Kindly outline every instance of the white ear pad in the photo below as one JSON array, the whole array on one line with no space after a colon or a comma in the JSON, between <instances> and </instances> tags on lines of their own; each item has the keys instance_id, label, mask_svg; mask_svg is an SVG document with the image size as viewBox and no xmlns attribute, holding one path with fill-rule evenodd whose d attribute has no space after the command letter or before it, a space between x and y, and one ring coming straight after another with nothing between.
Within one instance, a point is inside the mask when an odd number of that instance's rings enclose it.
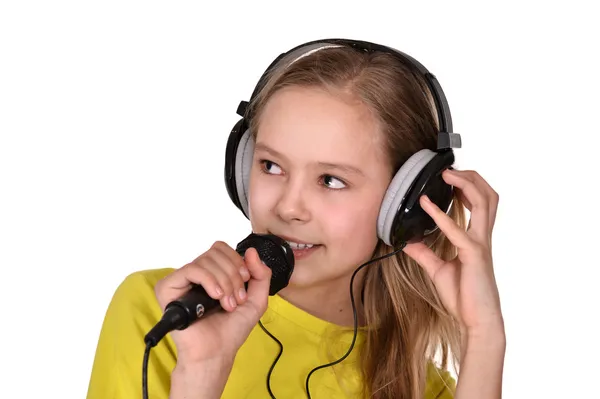
<instances>
[{"instance_id":1,"label":"white ear pad","mask_svg":"<svg viewBox=\"0 0 600 399\"><path fill-rule=\"evenodd\" d=\"M423 149L413 155L403 164L394 177L389 185L383 200L378 217L377 224L377 234L387 245L391 245L391 233L392 225L399 207L412 183L425 166L436 156L436 153L428 149Z\"/></svg>"},{"instance_id":2,"label":"white ear pad","mask_svg":"<svg viewBox=\"0 0 600 399\"><path fill-rule=\"evenodd\" d=\"M235 157L235 177L237 192L244 213L249 219L248 200L249 180L254 150L254 141L248 128L240 140Z\"/></svg>"}]
</instances>

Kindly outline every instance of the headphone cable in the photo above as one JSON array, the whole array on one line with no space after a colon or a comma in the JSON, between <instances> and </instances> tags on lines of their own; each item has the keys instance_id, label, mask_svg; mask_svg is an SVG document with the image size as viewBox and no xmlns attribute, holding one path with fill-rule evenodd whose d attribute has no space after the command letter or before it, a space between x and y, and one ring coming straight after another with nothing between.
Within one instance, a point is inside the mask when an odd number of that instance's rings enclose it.
<instances>
[{"instance_id":1,"label":"headphone cable","mask_svg":"<svg viewBox=\"0 0 600 399\"><path fill-rule=\"evenodd\" d=\"M332 366L341 362L350 354L354 347L357 335L358 323L357 312L352 288L355 276L362 268L374 262L379 261L396 254L403 250L407 243L402 243L398 249L374 259L369 260L357 268L352 275L350 285L350 294L353 311L354 325L354 332L351 344L347 352L339 359L333 362L316 367L309 373L306 379L306 391L308 399L311 399L309 384L310 378L315 371L327 367ZM270 378L273 370L283 351L283 346L280 341L276 338L264 327L260 321L258 322L263 330L267 334L278 343L280 347L280 351L276 358L272 364L267 377L267 388L272 399L276 399L270 387Z\"/></svg>"},{"instance_id":2,"label":"headphone cable","mask_svg":"<svg viewBox=\"0 0 600 399\"><path fill-rule=\"evenodd\" d=\"M369 260L357 268L354 272L351 278L350 287L350 293L354 319L354 333L352 341L350 346L347 352L339 359L333 362L323 365L317 367L312 370L308 375L306 381L306 390L308 399L312 399L311 398L309 387L309 380L312 374L316 371L323 368L327 367L332 366L341 362L350 354L353 349L356 340L358 323L357 316L357 312L353 292L353 282L356 275L362 268L372 263L386 258L394 255L403 250L407 243L402 243L398 249L389 253L374 259Z\"/></svg>"},{"instance_id":3,"label":"headphone cable","mask_svg":"<svg viewBox=\"0 0 600 399\"><path fill-rule=\"evenodd\" d=\"M265 333L275 341L276 341L280 348L280 350L277 356L273 362L269 370L267 377L267 388L271 399L276 399L271 389L270 380L273 370L276 364L280 358L282 354L283 350L283 346L281 342L265 328L261 321L259 319L259 324Z\"/></svg>"}]
</instances>

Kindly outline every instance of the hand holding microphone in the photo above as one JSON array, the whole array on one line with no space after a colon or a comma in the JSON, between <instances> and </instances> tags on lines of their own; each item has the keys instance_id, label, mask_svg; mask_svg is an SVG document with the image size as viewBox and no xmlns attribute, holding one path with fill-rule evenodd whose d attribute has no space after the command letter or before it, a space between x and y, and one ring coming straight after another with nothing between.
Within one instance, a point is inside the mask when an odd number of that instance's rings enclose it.
<instances>
[{"instance_id":1,"label":"hand holding microphone","mask_svg":"<svg viewBox=\"0 0 600 399\"><path fill-rule=\"evenodd\" d=\"M153 346L169 331L177 347L178 355L178 364L196 364L209 361L232 362L238 350L266 310L269 295L273 295L288 284L294 265L293 253L286 241L274 235L259 235L253 233L237 245L236 251L225 243L219 241L214 243L210 249L188 264L170 274L157 284L155 290L158 301L164 312L163 318L146 337L146 342Z\"/></svg>"}]
</instances>

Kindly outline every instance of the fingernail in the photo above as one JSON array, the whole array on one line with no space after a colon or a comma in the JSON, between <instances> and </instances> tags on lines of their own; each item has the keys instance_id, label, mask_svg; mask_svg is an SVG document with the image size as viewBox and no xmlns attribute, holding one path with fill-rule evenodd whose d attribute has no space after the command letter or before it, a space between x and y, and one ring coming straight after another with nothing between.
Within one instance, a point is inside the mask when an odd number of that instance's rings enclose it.
<instances>
[{"instance_id":1,"label":"fingernail","mask_svg":"<svg viewBox=\"0 0 600 399\"><path fill-rule=\"evenodd\" d=\"M240 273L244 278L248 278L250 277L249 270L244 266L243 265L240 269Z\"/></svg>"},{"instance_id":2,"label":"fingernail","mask_svg":"<svg viewBox=\"0 0 600 399\"><path fill-rule=\"evenodd\" d=\"M243 301L246 297L246 290L244 288L240 288L239 291L239 296Z\"/></svg>"},{"instance_id":3,"label":"fingernail","mask_svg":"<svg viewBox=\"0 0 600 399\"><path fill-rule=\"evenodd\" d=\"M237 306L237 302L232 294L229 298L230 305L234 308L238 307Z\"/></svg>"},{"instance_id":4,"label":"fingernail","mask_svg":"<svg viewBox=\"0 0 600 399\"><path fill-rule=\"evenodd\" d=\"M426 202L431 203L431 202L430 198L426 195L424 193L423 198Z\"/></svg>"},{"instance_id":5,"label":"fingernail","mask_svg":"<svg viewBox=\"0 0 600 399\"><path fill-rule=\"evenodd\" d=\"M223 293L223 291L221 287L217 285L215 288L215 290L218 296L221 296Z\"/></svg>"}]
</instances>

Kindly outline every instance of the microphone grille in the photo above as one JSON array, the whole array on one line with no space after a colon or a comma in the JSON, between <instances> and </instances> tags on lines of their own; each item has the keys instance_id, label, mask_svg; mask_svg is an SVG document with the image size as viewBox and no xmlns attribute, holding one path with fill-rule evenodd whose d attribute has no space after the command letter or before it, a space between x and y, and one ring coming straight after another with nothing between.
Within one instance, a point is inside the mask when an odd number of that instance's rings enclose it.
<instances>
[{"instance_id":1,"label":"microphone grille","mask_svg":"<svg viewBox=\"0 0 600 399\"><path fill-rule=\"evenodd\" d=\"M271 234L260 234L252 233L238 244L236 250L242 257L248 248L253 247L257 250L260 258L272 271L269 295L274 295L280 290L287 286L294 268L294 258L292 249L286 241L279 237Z\"/></svg>"}]
</instances>

